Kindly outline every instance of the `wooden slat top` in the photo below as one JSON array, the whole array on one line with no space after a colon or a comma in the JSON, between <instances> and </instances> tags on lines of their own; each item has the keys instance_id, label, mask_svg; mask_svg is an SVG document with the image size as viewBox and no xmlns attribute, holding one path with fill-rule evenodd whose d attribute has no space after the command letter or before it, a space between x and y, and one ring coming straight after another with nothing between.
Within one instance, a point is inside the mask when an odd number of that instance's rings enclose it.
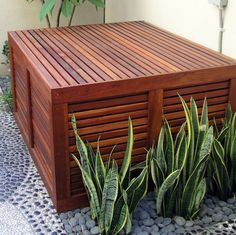
<instances>
[{"instance_id":1,"label":"wooden slat top","mask_svg":"<svg viewBox=\"0 0 236 235\"><path fill-rule=\"evenodd\" d=\"M156 75L189 71L232 65L236 64L235 60L222 55L218 53L175 35L157 27L141 21L134 22L116 23L101 25L90 25L44 29L10 32L11 36L44 77L51 88L68 87L109 81L151 76Z\"/></svg>"}]
</instances>

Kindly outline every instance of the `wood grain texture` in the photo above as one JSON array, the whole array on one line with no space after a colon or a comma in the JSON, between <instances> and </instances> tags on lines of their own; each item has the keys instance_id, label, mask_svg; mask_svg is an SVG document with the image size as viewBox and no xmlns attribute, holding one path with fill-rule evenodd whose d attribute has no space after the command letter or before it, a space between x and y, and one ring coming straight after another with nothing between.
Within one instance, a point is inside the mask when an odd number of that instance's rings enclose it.
<instances>
[{"instance_id":1,"label":"wood grain texture","mask_svg":"<svg viewBox=\"0 0 236 235\"><path fill-rule=\"evenodd\" d=\"M184 120L184 115L177 92L189 103L189 98L194 97L201 113L203 98L208 97L210 121L215 117L217 123L221 122L226 104L230 101L234 110L236 110L235 91L236 83L236 62L232 59L159 28L144 22L138 21L100 25L90 25L45 29L39 29L19 31L9 33L11 71L15 118L25 141L57 209L59 212L87 205L87 197L84 189L80 169L69 155L73 153L79 157L77 150L71 122L72 113L76 116L80 135L85 141L89 141L92 147L96 148L98 138L100 137L100 149L106 162L115 144L116 146L112 157L121 165L126 147L128 118L132 118L135 142L132 157L132 164L143 161L146 155L146 149L156 141L164 117L168 120L173 132L176 133Z\"/></svg>"},{"instance_id":2,"label":"wood grain texture","mask_svg":"<svg viewBox=\"0 0 236 235\"><path fill-rule=\"evenodd\" d=\"M163 90L152 90L150 91L149 92L148 110L149 114L148 121L149 127L148 125L149 139L149 147L156 143L154 142L156 141L160 131L163 119Z\"/></svg>"},{"instance_id":3,"label":"wood grain texture","mask_svg":"<svg viewBox=\"0 0 236 235\"><path fill-rule=\"evenodd\" d=\"M236 79L234 78L235 79L231 79L230 86L229 101L231 105L233 110L236 112Z\"/></svg>"}]
</instances>

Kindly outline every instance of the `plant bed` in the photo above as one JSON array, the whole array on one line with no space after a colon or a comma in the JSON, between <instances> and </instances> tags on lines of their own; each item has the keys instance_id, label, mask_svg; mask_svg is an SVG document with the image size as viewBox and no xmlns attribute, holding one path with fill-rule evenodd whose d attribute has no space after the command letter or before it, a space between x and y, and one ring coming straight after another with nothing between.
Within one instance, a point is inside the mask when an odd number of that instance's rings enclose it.
<instances>
[{"instance_id":1,"label":"plant bed","mask_svg":"<svg viewBox=\"0 0 236 235\"><path fill-rule=\"evenodd\" d=\"M127 128L127 118L131 116L134 128L135 143L132 162L139 162L145 159L145 148L150 147L158 135L164 113L176 133L184 116L178 97L177 92L187 99L193 96L200 107L204 96L208 98L210 115L215 116L218 123L223 116L225 107L229 100L236 111L236 103L234 97L236 89L236 62L231 59L158 28L143 22L129 22L116 24L81 26L76 27L9 32L9 40L11 60L11 73L14 102L14 114L23 136L58 211L67 210L78 207L82 207L87 204L87 198L81 177L81 173L75 162L69 156L76 151L75 142L71 122L71 117L74 112L77 119L81 137L91 143L94 148L99 135L102 154L106 160L112 147L117 144L113 157L121 163L125 147Z\"/></svg>"},{"instance_id":2,"label":"plant bed","mask_svg":"<svg viewBox=\"0 0 236 235\"><path fill-rule=\"evenodd\" d=\"M155 194L151 193L143 199L133 213L132 228L132 234L137 235L166 235L203 234L217 234L219 235L236 234L236 198L231 198L226 202L212 196L208 195L202 203L199 216L193 220L185 220L184 218L177 216L173 218L165 218L157 215L154 195ZM68 234L78 234L82 233L87 235L92 234L97 234L97 223L90 218L90 208L83 208L83 209L79 209L65 213L61 213L60 216Z\"/></svg>"}]
</instances>

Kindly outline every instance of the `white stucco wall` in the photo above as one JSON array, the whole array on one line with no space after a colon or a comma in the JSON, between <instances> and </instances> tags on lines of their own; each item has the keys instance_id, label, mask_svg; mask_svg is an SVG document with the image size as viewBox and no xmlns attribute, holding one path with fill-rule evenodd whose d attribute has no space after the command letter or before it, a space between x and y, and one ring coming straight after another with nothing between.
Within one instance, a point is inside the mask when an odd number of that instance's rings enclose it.
<instances>
[{"instance_id":1,"label":"white stucco wall","mask_svg":"<svg viewBox=\"0 0 236 235\"><path fill-rule=\"evenodd\" d=\"M0 52L2 51L3 44L7 37L7 31L11 31L15 30L26 29L39 28L46 27L45 21L41 22L39 20L39 11L41 4L39 0L35 0L33 3L29 3L25 0L7 0L9 1L0 0ZM99 23L103 23L103 9L96 11L95 7L88 3L84 3L86 4L81 5L77 11L74 18L73 24L80 24ZM1 53L0 54L0 76L7 73L5 66L1 65L1 63L4 59ZM64 25L67 21L67 19L63 19ZM53 20L57 19L53 16Z\"/></svg>"},{"instance_id":2,"label":"white stucco wall","mask_svg":"<svg viewBox=\"0 0 236 235\"><path fill-rule=\"evenodd\" d=\"M118 0L107 0L106 15L106 22L114 22L136 20L144 20L170 31L185 37L206 46L216 50L218 49L218 27L219 22L218 9L214 6L209 4L207 0ZM230 0L225 15L225 29L223 45L223 53L232 57L236 58L236 0Z\"/></svg>"}]
</instances>

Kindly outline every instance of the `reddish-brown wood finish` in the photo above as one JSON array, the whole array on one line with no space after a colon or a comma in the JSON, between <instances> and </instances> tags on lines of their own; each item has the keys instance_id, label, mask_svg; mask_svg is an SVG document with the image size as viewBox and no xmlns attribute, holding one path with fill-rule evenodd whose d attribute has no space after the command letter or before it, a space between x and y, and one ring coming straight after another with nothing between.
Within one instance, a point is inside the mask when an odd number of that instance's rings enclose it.
<instances>
[{"instance_id":1,"label":"reddish-brown wood finish","mask_svg":"<svg viewBox=\"0 0 236 235\"><path fill-rule=\"evenodd\" d=\"M145 160L146 150L156 140L164 117L168 120L175 133L183 122L184 116L177 93L181 94L187 101L194 96L201 110L204 97L208 98L210 119L215 117L217 122L221 122L227 102L231 102L233 109L236 110L236 100L234 96L236 89L236 62L232 59L161 29L144 22L128 22L102 25L94 25L10 32L9 36L11 63L11 72L14 103L14 112L16 120L28 147L58 211L63 211L86 205L87 201L80 171L70 156L71 152L77 154L71 122L71 115L75 114L81 137L91 143L92 147L96 147L97 140L100 135L100 148L105 162L108 158L111 150L116 145L113 157L121 164L126 145L127 137L127 122L129 115L133 121L135 141L132 159L133 163Z\"/></svg>"}]
</instances>

